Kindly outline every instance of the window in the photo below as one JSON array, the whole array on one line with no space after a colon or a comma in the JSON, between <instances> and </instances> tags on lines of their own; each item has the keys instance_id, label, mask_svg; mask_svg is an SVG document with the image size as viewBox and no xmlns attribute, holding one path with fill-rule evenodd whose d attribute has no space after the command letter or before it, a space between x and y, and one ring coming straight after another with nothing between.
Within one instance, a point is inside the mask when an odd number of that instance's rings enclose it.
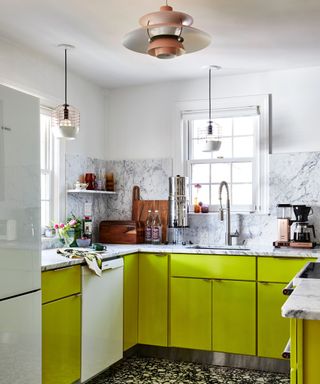
<instances>
[{"instance_id":1,"label":"window","mask_svg":"<svg viewBox=\"0 0 320 384\"><path fill-rule=\"evenodd\" d=\"M40 110L40 152L41 160L40 158L41 174L41 227L43 228L56 220L58 221L61 216L59 213L62 207L61 203L65 199L59 199L60 190L61 186L60 181L63 177L63 171L61 167L62 162L60 160L64 148L58 140L54 138L52 131L52 125L51 110L43 107Z\"/></svg>"},{"instance_id":2,"label":"window","mask_svg":"<svg viewBox=\"0 0 320 384\"><path fill-rule=\"evenodd\" d=\"M185 163L185 174L190 178L190 204L196 195L199 201L209 205L211 211L216 211L219 205L218 194L220 182L224 180L229 184L231 207L232 211L245 212L268 212L268 154L269 150L268 129L268 97L257 97L257 103L247 104L246 98L231 98L227 100L227 108L224 108L225 99L217 103L221 108L215 109L213 114L214 120L220 128L221 149L216 152L202 152L205 141L203 133L206 129L208 122L207 111L199 108L199 104L195 103L194 109L180 111L183 123L183 148ZM200 184L202 188L196 189L195 184ZM249 97L251 103L255 97Z\"/></svg>"}]
</instances>

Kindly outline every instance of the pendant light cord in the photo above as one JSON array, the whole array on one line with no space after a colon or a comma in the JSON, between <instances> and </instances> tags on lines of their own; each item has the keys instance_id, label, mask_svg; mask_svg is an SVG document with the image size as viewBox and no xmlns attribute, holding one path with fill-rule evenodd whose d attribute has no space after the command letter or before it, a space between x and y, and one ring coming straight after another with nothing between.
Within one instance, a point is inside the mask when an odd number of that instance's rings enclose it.
<instances>
[{"instance_id":1,"label":"pendant light cord","mask_svg":"<svg viewBox=\"0 0 320 384\"><path fill-rule=\"evenodd\" d=\"M209 71L209 122L211 122L211 70L212 70L210 66Z\"/></svg>"},{"instance_id":2,"label":"pendant light cord","mask_svg":"<svg viewBox=\"0 0 320 384\"><path fill-rule=\"evenodd\" d=\"M67 49L65 49L65 105L67 105Z\"/></svg>"}]
</instances>

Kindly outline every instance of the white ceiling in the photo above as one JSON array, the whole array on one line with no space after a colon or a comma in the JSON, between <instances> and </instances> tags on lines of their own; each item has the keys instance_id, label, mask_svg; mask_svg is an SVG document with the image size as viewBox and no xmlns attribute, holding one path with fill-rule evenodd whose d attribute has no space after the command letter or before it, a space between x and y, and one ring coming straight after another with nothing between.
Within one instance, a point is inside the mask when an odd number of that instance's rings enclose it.
<instances>
[{"instance_id":1,"label":"white ceiling","mask_svg":"<svg viewBox=\"0 0 320 384\"><path fill-rule=\"evenodd\" d=\"M320 0L169 0L169 4L176 10L191 14L194 19L194 26L212 35L212 44L204 50L171 60L161 60L145 55L132 52L124 48L121 43L124 34L139 27L138 20L144 14L158 10L165 1L161 0L89 0L0 0L0 36L17 44L21 44L48 57L52 61L63 64L63 52L55 46L62 42L75 45L69 60L69 69L74 71L102 86L107 88L154 82L193 78L203 76L202 66L210 64L217 64L223 67L221 74L243 73L320 65Z\"/></svg>"}]
</instances>

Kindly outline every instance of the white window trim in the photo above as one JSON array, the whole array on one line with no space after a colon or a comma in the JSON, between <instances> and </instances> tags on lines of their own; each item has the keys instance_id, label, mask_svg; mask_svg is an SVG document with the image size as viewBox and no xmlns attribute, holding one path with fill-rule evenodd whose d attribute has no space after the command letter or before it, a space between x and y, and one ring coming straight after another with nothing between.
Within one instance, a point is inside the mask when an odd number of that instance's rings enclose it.
<instances>
[{"instance_id":1,"label":"white window trim","mask_svg":"<svg viewBox=\"0 0 320 384\"><path fill-rule=\"evenodd\" d=\"M257 174L259 186L259 193L256 197L257 206L256 213L269 213L269 164L270 144L269 134L270 126L270 112L269 108L270 102L270 95L264 94L262 95L256 95L242 96L214 99L213 104L213 113L224 109L245 108L249 106L258 106L260 114L260 129L256 136L256 147L259 147L259 155L257 159L258 169ZM175 112L175 127L179 127L174 129L173 146L174 147L173 170L174 174L188 175L187 162L188 153L184 150L187 146L188 139L186 123L183 119L183 115L196 111L206 112L208 108L206 100L192 100L177 102Z\"/></svg>"},{"instance_id":2,"label":"white window trim","mask_svg":"<svg viewBox=\"0 0 320 384\"><path fill-rule=\"evenodd\" d=\"M52 181L52 185L51 194L52 198L53 214L53 220L57 222L61 222L65 216L66 199L65 186L65 141L53 138L53 157L52 159L53 163L52 172L53 170ZM51 116L52 108L41 105L40 108L40 114L46 114Z\"/></svg>"}]
</instances>

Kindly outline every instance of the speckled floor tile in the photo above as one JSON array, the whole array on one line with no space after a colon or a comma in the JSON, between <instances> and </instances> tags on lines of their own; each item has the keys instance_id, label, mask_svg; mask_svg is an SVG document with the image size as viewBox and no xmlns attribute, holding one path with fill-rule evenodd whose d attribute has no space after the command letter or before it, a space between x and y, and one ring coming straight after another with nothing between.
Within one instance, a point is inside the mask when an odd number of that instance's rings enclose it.
<instances>
[{"instance_id":1,"label":"speckled floor tile","mask_svg":"<svg viewBox=\"0 0 320 384\"><path fill-rule=\"evenodd\" d=\"M151 358L141 358L134 357L125 360L98 376L86 384L185 384L249 384L289 384L290 382L288 375L235 368L231 368L208 365L203 365L195 363L179 362L175 362L163 359Z\"/></svg>"}]
</instances>

